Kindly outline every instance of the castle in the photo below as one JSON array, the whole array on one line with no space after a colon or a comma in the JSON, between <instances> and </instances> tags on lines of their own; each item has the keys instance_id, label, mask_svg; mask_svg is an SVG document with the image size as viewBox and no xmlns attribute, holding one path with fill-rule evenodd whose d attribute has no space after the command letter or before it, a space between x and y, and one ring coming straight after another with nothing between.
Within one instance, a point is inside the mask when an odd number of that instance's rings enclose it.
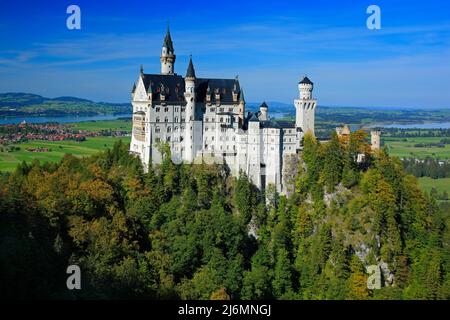
<instances>
[{"instance_id":1,"label":"castle","mask_svg":"<svg viewBox=\"0 0 450 320\"><path fill-rule=\"evenodd\" d=\"M298 83L299 97L294 102L296 113L295 121L276 121L270 118L267 104L263 103L257 112L246 112L246 104L243 91L238 79L210 79L197 77L191 56L185 77L175 74L175 65L176 57L169 29L167 29L160 56L161 66L161 74L145 74L141 65L139 77L132 90L133 124L130 152L140 157L144 167L162 162L161 143L167 143L170 148L172 161L176 163L225 163L229 168L233 176L238 176L241 171L245 172L258 188L265 189L270 184L275 185L277 192L287 193L287 181L292 175L292 168L295 164L303 136L308 130L314 134L314 120L317 101L312 97L313 84L306 76Z\"/></svg>"}]
</instances>

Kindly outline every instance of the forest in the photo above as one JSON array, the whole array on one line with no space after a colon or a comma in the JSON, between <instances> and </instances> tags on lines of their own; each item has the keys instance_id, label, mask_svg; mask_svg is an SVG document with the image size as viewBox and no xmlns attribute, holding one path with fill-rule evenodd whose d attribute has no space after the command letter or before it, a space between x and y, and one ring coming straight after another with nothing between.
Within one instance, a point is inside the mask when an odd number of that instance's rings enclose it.
<instances>
[{"instance_id":1,"label":"forest","mask_svg":"<svg viewBox=\"0 0 450 320\"><path fill-rule=\"evenodd\" d=\"M78 158L68 154L58 163L22 163L14 172L3 174L0 179L0 297L17 299L303 299L355 300L372 299L450 299L449 211L439 207L434 199L420 190L415 177L405 173L399 159L390 157L385 149L372 154L365 132L355 130L347 141L341 141L334 132L329 143L320 143L310 134L305 135L302 155L289 183L290 196L279 195L272 187L260 192L243 173L237 179L231 176L226 166L173 164L170 159L170 148L161 146L164 157L163 164L151 166L145 174L139 160L128 154L128 145L119 141L110 149L89 157ZM82 290L67 290L66 285L66 267L74 264L80 266L82 275ZM369 289L367 267L377 265L381 275L381 289ZM356 161L360 152L365 154L363 163Z\"/></svg>"}]
</instances>

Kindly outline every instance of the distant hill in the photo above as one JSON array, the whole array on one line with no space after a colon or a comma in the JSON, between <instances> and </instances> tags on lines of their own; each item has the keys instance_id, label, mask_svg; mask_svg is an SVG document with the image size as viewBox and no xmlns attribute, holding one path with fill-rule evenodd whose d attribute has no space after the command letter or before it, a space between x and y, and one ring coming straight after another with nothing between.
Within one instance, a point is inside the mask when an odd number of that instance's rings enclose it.
<instances>
[{"instance_id":1,"label":"distant hill","mask_svg":"<svg viewBox=\"0 0 450 320\"><path fill-rule=\"evenodd\" d=\"M106 114L122 114L131 112L131 103L118 103L96 102L89 100L76 97L66 96L51 98L41 96L36 94L26 93L0 93L0 116L64 116L73 115L86 116Z\"/></svg>"},{"instance_id":2,"label":"distant hill","mask_svg":"<svg viewBox=\"0 0 450 320\"><path fill-rule=\"evenodd\" d=\"M67 96L61 96L63 97L59 97L51 99L52 101L69 102L79 102L94 103L94 102L89 100L75 97Z\"/></svg>"}]
</instances>

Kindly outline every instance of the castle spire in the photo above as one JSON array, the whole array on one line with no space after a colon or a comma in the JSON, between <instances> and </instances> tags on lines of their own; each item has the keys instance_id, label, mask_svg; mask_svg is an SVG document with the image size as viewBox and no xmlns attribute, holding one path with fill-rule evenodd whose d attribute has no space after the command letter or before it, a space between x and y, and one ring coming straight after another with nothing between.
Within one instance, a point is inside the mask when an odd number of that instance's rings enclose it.
<instances>
[{"instance_id":1,"label":"castle spire","mask_svg":"<svg viewBox=\"0 0 450 320\"><path fill-rule=\"evenodd\" d=\"M192 60L192 55L190 55L190 58L187 70L186 77L187 78L193 78L197 77L195 75L195 71Z\"/></svg>"},{"instance_id":2,"label":"castle spire","mask_svg":"<svg viewBox=\"0 0 450 320\"><path fill-rule=\"evenodd\" d=\"M174 73L174 65L176 58L174 51L173 43L171 37L170 30L168 25L162 48L160 60L161 62L161 74L166 75L173 75Z\"/></svg>"},{"instance_id":3,"label":"castle spire","mask_svg":"<svg viewBox=\"0 0 450 320\"><path fill-rule=\"evenodd\" d=\"M167 48L169 51L173 53L174 52L173 43L171 37L169 25L168 23L167 28L167 29L163 44L163 47Z\"/></svg>"}]
</instances>

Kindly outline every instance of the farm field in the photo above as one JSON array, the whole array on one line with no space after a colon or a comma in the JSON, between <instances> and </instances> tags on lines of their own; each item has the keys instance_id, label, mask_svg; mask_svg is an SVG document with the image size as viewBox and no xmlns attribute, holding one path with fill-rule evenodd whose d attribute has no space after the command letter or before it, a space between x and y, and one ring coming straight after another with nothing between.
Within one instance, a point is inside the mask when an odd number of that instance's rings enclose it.
<instances>
[{"instance_id":1,"label":"farm field","mask_svg":"<svg viewBox=\"0 0 450 320\"><path fill-rule=\"evenodd\" d=\"M69 123L66 125L76 130L84 130L94 132L104 130L117 130L131 132L132 124L131 120L106 120L102 121L85 121L73 123Z\"/></svg>"},{"instance_id":2,"label":"farm field","mask_svg":"<svg viewBox=\"0 0 450 320\"><path fill-rule=\"evenodd\" d=\"M422 178L418 178L418 182L422 190L428 192L429 194L432 188L436 189L438 193L443 193L445 190L449 195L450 193L450 178L447 178L433 179L429 177L420 177Z\"/></svg>"},{"instance_id":3,"label":"farm field","mask_svg":"<svg viewBox=\"0 0 450 320\"><path fill-rule=\"evenodd\" d=\"M445 159L450 159L450 145L446 144L443 148L437 147L416 147L415 144L439 143L444 137L418 137L404 138L382 137L382 141L384 142L384 145L388 147L389 153L392 156L396 156L402 158L412 158L423 159L427 157L427 156L444 160Z\"/></svg>"},{"instance_id":4,"label":"farm field","mask_svg":"<svg viewBox=\"0 0 450 320\"><path fill-rule=\"evenodd\" d=\"M58 162L67 152L78 157L89 156L94 154L107 148L111 148L116 141L121 140L126 143L130 143L130 137L89 137L86 141L80 142L70 140L64 141L32 141L15 145L20 148L20 150L11 152L0 152L0 171L12 171L16 168L17 164L23 162L21 161L31 162L36 159L42 162ZM51 151L45 152L31 152L24 150L27 148L47 148Z\"/></svg>"}]
</instances>

